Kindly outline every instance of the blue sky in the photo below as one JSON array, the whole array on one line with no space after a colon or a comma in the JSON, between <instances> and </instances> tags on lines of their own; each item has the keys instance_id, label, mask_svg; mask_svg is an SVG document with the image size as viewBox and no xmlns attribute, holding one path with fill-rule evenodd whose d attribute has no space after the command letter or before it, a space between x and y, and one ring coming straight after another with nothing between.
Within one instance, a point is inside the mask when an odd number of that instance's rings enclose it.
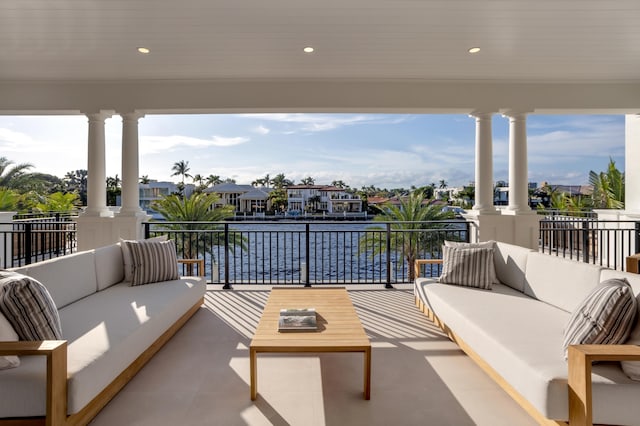
<instances>
[{"instance_id":1,"label":"blue sky","mask_svg":"<svg viewBox=\"0 0 640 426\"><path fill-rule=\"evenodd\" d=\"M176 161L187 160L192 174L217 175L247 184L260 177L282 173L296 182L310 175L319 184L328 184L335 180L341 180L353 187L372 185L383 188L420 186L445 180L451 186L460 186L474 180L475 120L465 115L397 114L219 114L215 115L149 115L140 120L140 175L147 175L152 179L178 181L178 177L171 177L171 168ZM619 168L624 171L624 116L612 115L531 115L527 119L529 181L547 181L553 184L586 184L590 170L604 171L611 156ZM62 177L69 171L87 168L87 119L83 116L0 116L0 155L18 163L28 162L35 166L33 170ZM508 120L496 114L493 119L494 180L508 180ZM116 115L106 121L107 176L121 175L121 118Z\"/></svg>"}]
</instances>

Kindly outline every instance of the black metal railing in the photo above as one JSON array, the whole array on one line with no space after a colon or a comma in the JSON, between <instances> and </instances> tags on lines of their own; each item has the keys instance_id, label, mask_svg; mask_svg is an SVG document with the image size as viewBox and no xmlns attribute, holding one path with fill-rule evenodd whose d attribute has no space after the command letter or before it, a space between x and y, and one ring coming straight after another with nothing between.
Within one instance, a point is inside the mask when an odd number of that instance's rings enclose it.
<instances>
[{"instance_id":1,"label":"black metal railing","mask_svg":"<svg viewBox=\"0 0 640 426\"><path fill-rule=\"evenodd\" d=\"M591 218L584 218L564 216L555 216L540 220L540 236L539 247L541 252L620 270L625 270L625 258L640 251L640 222L616 220L598 220Z\"/></svg>"},{"instance_id":2,"label":"black metal railing","mask_svg":"<svg viewBox=\"0 0 640 426\"><path fill-rule=\"evenodd\" d=\"M77 224L73 216L58 216L54 216L25 219L20 219L5 223L0 223L0 267L5 268L24 266L32 263L73 253L77 250Z\"/></svg>"},{"instance_id":3,"label":"black metal railing","mask_svg":"<svg viewBox=\"0 0 640 426\"><path fill-rule=\"evenodd\" d=\"M179 257L192 258L197 257L205 259L206 275L209 281L228 285L235 284L339 284L380 283L389 286L397 282L410 282L413 278L413 260L417 258L441 257L441 243L446 239L460 241L469 241L469 224L463 220L425 222L292 222L243 222L239 223L217 222L148 222L144 224L146 238L164 234L176 242Z\"/></svg>"}]
</instances>

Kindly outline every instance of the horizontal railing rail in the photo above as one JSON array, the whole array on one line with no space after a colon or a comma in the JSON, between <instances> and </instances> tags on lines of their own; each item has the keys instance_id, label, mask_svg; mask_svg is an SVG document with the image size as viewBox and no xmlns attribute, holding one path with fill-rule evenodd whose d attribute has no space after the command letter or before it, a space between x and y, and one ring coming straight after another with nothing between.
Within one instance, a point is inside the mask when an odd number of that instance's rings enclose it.
<instances>
[{"instance_id":1,"label":"horizontal railing rail","mask_svg":"<svg viewBox=\"0 0 640 426\"><path fill-rule=\"evenodd\" d=\"M233 284L347 284L376 283L389 287L395 284L413 281L413 259L441 257L441 245L444 240L469 241L469 226L467 222L459 220L424 222L330 222L326 221L264 222L148 222L144 224L146 237L164 235L175 241L179 256L190 258L200 257L205 260L206 275L212 283L223 283L227 288Z\"/></svg>"}]
</instances>

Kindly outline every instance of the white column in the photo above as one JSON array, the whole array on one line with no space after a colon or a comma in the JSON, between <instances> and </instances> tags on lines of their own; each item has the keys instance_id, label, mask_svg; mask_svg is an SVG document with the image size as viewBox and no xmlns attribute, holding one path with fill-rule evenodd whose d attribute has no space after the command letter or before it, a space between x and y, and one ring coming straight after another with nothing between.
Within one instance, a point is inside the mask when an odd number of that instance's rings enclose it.
<instances>
[{"instance_id":1,"label":"white column","mask_svg":"<svg viewBox=\"0 0 640 426\"><path fill-rule=\"evenodd\" d=\"M109 216L110 214L106 204L106 175L105 152L105 120L112 115L104 112L85 114L88 118L88 145L87 208L83 215L92 216Z\"/></svg>"},{"instance_id":2,"label":"white column","mask_svg":"<svg viewBox=\"0 0 640 426\"><path fill-rule=\"evenodd\" d=\"M509 201L507 209L516 213L522 213L531 212L528 202L528 176L527 153L526 113L509 111L503 115L509 118Z\"/></svg>"},{"instance_id":3,"label":"white column","mask_svg":"<svg viewBox=\"0 0 640 426\"><path fill-rule=\"evenodd\" d=\"M139 206L139 145L138 120L145 115L135 112L121 114L123 123L122 134L122 204L119 215L124 216L132 216L144 214Z\"/></svg>"},{"instance_id":4,"label":"white column","mask_svg":"<svg viewBox=\"0 0 640 426\"><path fill-rule=\"evenodd\" d=\"M470 115L475 118L476 124L475 155L475 202L473 210L483 214L496 212L493 203L493 166L492 143L492 113L480 112L475 112Z\"/></svg>"},{"instance_id":5,"label":"white column","mask_svg":"<svg viewBox=\"0 0 640 426\"><path fill-rule=\"evenodd\" d=\"M625 116L625 166L624 170L625 174L625 212L633 214L640 214L640 168L636 166L640 163L640 114L630 114Z\"/></svg>"}]
</instances>

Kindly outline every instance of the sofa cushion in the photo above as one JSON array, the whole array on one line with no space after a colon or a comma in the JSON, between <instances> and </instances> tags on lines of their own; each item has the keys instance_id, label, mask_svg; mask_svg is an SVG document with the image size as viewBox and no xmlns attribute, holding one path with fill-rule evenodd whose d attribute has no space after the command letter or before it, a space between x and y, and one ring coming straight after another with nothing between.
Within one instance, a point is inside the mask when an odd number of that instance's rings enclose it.
<instances>
[{"instance_id":1,"label":"sofa cushion","mask_svg":"<svg viewBox=\"0 0 640 426\"><path fill-rule=\"evenodd\" d=\"M461 242L445 240L444 242L444 246L456 248L461 249L480 248L484 248L488 249L495 250L495 241L491 240L491 241L472 243ZM499 282L496 275L495 269L495 265L493 263L488 270L491 275L491 283L497 283Z\"/></svg>"},{"instance_id":2,"label":"sofa cushion","mask_svg":"<svg viewBox=\"0 0 640 426\"><path fill-rule=\"evenodd\" d=\"M528 295L557 307L569 313L574 312L576 308L600 282L600 274L602 267L540 253L532 252L527 255L524 292Z\"/></svg>"},{"instance_id":3,"label":"sofa cushion","mask_svg":"<svg viewBox=\"0 0 640 426\"><path fill-rule=\"evenodd\" d=\"M563 346L565 359L567 359L568 346L578 344L620 344L625 342L634 324L637 310L637 303L630 284L624 279L609 279L598 285L585 299L572 314L564 334Z\"/></svg>"},{"instance_id":4,"label":"sofa cushion","mask_svg":"<svg viewBox=\"0 0 640 426\"><path fill-rule=\"evenodd\" d=\"M134 286L170 280L174 280L178 278L176 249L173 240L160 242L156 241L132 241L125 243L128 247L131 254L133 270L131 285Z\"/></svg>"},{"instance_id":5,"label":"sofa cushion","mask_svg":"<svg viewBox=\"0 0 640 426\"><path fill-rule=\"evenodd\" d=\"M486 289L491 289L495 275L493 260L493 248L457 248L446 246L443 247L443 263L442 272L438 282L449 284Z\"/></svg>"},{"instance_id":6,"label":"sofa cushion","mask_svg":"<svg viewBox=\"0 0 640 426\"><path fill-rule=\"evenodd\" d=\"M494 262L498 281L506 285L519 291L524 292L525 282L525 274L528 254L536 251L526 248L501 242L496 242L494 253Z\"/></svg>"},{"instance_id":7,"label":"sofa cushion","mask_svg":"<svg viewBox=\"0 0 640 426\"><path fill-rule=\"evenodd\" d=\"M72 254L32 264L27 267L25 274L34 278L46 286L58 309L89 295L97 291L96 273L94 257L94 250Z\"/></svg>"},{"instance_id":8,"label":"sofa cushion","mask_svg":"<svg viewBox=\"0 0 640 426\"><path fill-rule=\"evenodd\" d=\"M120 238L119 244L122 250L124 273L124 281L131 282L132 279L133 269L130 250L126 243L131 242L135 242L139 240L127 240ZM167 235L161 235L159 236L150 238L142 241L167 241Z\"/></svg>"},{"instance_id":9,"label":"sofa cushion","mask_svg":"<svg viewBox=\"0 0 640 426\"><path fill-rule=\"evenodd\" d=\"M96 278L97 290L100 291L124 280L124 275L123 256L121 247L117 244L111 245L95 249L95 260Z\"/></svg>"},{"instance_id":10,"label":"sofa cushion","mask_svg":"<svg viewBox=\"0 0 640 426\"><path fill-rule=\"evenodd\" d=\"M36 280L30 277L12 272L0 272L0 310L9 322L21 340L33 341L42 340L62 340L62 333L60 320L58 312L50 295L46 288Z\"/></svg>"},{"instance_id":11,"label":"sofa cushion","mask_svg":"<svg viewBox=\"0 0 640 426\"><path fill-rule=\"evenodd\" d=\"M18 341L19 337L13 328L11 324L1 312L0 315L0 342ZM14 368L20 365L20 360L18 356L12 355L8 355L6 356L0 356L0 370L10 368Z\"/></svg>"}]
</instances>

